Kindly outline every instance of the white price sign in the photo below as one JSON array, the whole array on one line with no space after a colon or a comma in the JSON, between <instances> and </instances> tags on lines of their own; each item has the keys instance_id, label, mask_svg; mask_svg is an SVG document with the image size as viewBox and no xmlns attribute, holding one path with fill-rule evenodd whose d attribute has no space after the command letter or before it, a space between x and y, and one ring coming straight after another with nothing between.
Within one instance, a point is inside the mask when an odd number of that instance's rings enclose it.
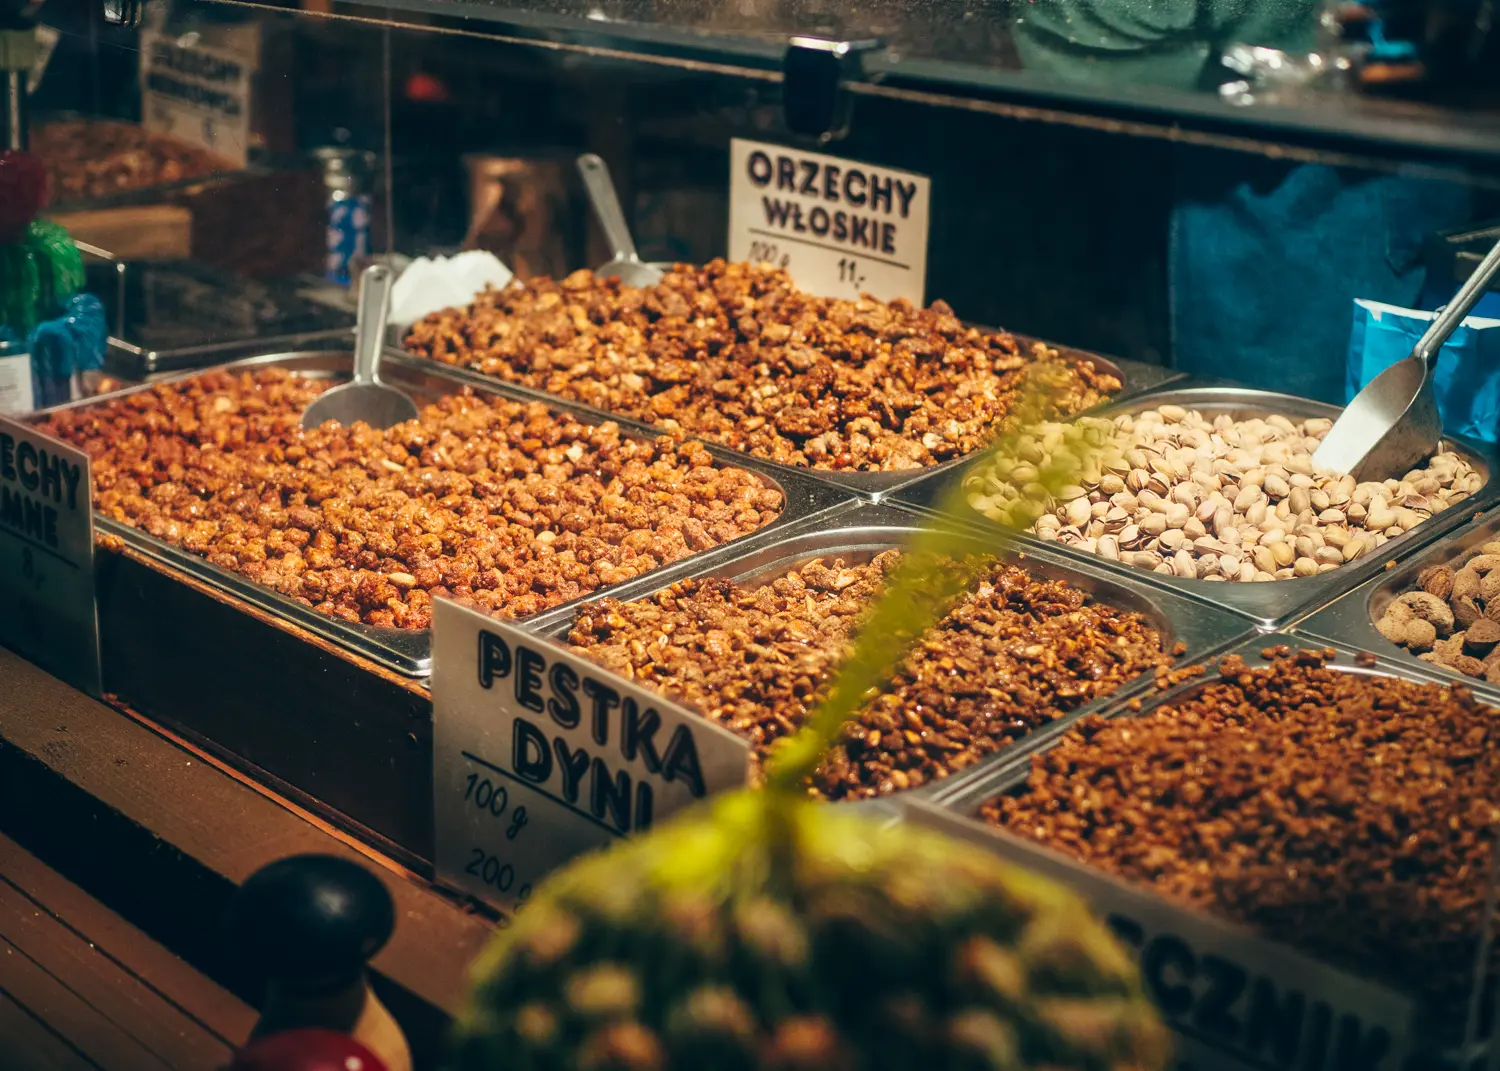
<instances>
[{"instance_id":1,"label":"white price sign","mask_svg":"<svg viewBox=\"0 0 1500 1071\"><path fill-rule=\"evenodd\" d=\"M750 751L745 740L553 643L511 625L442 599L434 603L432 675L436 868L440 880L509 911L518 910L545 875L580 854L650 828L656 820L715 793L745 785Z\"/></svg>"},{"instance_id":2,"label":"white price sign","mask_svg":"<svg viewBox=\"0 0 1500 1071\"><path fill-rule=\"evenodd\" d=\"M94 573L94 540L89 457L84 452L49 437L18 421L0 417L0 609L0 641L66 682L95 697L102 693Z\"/></svg>"},{"instance_id":3,"label":"white price sign","mask_svg":"<svg viewBox=\"0 0 1500 1071\"><path fill-rule=\"evenodd\" d=\"M231 53L153 32L142 33L141 68L143 122L146 127L205 148L235 166L246 166L250 137L252 63Z\"/></svg>"},{"instance_id":4,"label":"white price sign","mask_svg":"<svg viewBox=\"0 0 1500 1071\"><path fill-rule=\"evenodd\" d=\"M919 305L924 301L931 181L925 176L765 143L734 139L731 144L729 259L768 263L787 269L800 288L822 296L854 298L866 293L887 301L904 297Z\"/></svg>"}]
</instances>

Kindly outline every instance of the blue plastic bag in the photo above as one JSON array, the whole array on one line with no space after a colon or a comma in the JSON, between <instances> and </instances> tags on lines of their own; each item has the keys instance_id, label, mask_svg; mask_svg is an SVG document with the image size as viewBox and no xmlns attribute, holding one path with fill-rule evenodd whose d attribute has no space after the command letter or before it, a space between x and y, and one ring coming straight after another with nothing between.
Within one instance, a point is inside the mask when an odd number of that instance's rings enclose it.
<instances>
[{"instance_id":1,"label":"blue plastic bag","mask_svg":"<svg viewBox=\"0 0 1500 1071\"><path fill-rule=\"evenodd\" d=\"M1500 415L1500 320L1469 316L1453 333L1437 357L1435 379L1438 406L1445 433L1463 435L1488 442L1496 442ZM1346 400L1351 399L1363 386L1390 365L1408 356L1436 314L1360 299L1354 301L1354 314L1346 367Z\"/></svg>"}]
</instances>

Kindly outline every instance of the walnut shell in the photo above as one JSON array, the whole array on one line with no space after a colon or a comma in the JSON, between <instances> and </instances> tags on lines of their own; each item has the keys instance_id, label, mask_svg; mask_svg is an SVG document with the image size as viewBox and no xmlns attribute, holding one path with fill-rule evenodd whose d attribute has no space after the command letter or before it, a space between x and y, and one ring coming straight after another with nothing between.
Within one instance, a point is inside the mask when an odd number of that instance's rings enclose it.
<instances>
[{"instance_id":1,"label":"walnut shell","mask_svg":"<svg viewBox=\"0 0 1500 1071\"><path fill-rule=\"evenodd\" d=\"M1431 622L1424 620L1415 620L1405 625L1404 644L1413 651L1426 651L1431 649L1437 638L1436 628Z\"/></svg>"},{"instance_id":2,"label":"walnut shell","mask_svg":"<svg viewBox=\"0 0 1500 1071\"><path fill-rule=\"evenodd\" d=\"M1483 658L1491 652L1500 642L1500 624L1488 619L1481 619L1473 624L1463 635L1465 653Z\"/></svg>"},{"instance_id":3,"label":"walnut shell","mask_svg":"<svg viewBox=\"0 0 1500 1071\"><path fill-rule=\"evenodd\" d=\"M1471 569L1482 575L1500 567L1500 554L1485 553L1476 556L1465 563L1464 569Z\"/></svg>"},{"instance_id":4,"label":"walnut shell","mask_svg":"<svg viewBox=\"0 0 1500 1071\"><path fill-rule=\"evenodd\" d=\"M1388 613L1376 622L1375 628L1384 638L1395 644L1401 645L1406 642L1406 631L1408 626L1413 621L1403 620Z\"/></svg>"},{"instance_id":5,"label":"walnut shell","mask_svg":"<svg viewBox=\"0 0 1500 1071\"><path fill-rule=\"evenodd\" d=\"M1467 629L1485 616L1484 611L1473 598L1459 598L1455 597L1452 601L1452 607L1458 627L1462 629ZM1500 611L1500 602L1494 604Z\"/></svg>"},{"instance_id":6,"label":"walnut shell","mask_svg":"<svg viewBox=\"0 0 1500 1071\"><path fill-rule=\"evenodd\" d=\"M1414 617L1429 621L1434 625L1439 635L1446 636L1453 631L1455 620L1454 612L1444 600L1422 591L1406 592L1398 597L1393 605L1406 605L1411 609Z\"/></svg>"},{"instance_id":7,"label":"walnut shell","mask_svg":"<svg viewBox=\"0 0 1500 1071\"><path fill-rule=\"evenodd\" d=\"M1455 601L1461 598L1473 598L1479 595L1482 584L1482 577L1478 572L1467 567L1455 574L1451 587L1450 598Z\"/></svg>"},{"instance_id":8,"label":"walnut shell","mask_svg":"<svg viewBox=\"0 0 1500 1071\"><path fill-rule=\"evenodd\" d=\"M1483 675L1486 669L1485 665L1480 659L1465 655L1460 655L1447 663L1450 667L1469 677L1479 677Z\"/></svg>"},{"instance_id":9,"label":"walnut shell","mask_svg":"<svg viewBox=\"0 0 1500 1071\"><path fill-rule=\"evenodd\" d=\"M1434 566L1422 570L1418 577L1418 586L1426 592L1440 598L1448 598L1453 588L1454 574L1453 570L1446 566Z\"/></svg>"}]
</instances>

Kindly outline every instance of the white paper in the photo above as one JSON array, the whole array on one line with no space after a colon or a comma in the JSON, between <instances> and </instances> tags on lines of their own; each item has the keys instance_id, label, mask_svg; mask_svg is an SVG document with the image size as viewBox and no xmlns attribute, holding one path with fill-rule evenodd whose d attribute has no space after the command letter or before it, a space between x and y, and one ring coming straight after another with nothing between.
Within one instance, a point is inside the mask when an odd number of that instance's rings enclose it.
<instances>
[{"instance_id":1,"label":"white paper","mask_svg":"<svg viewBox=\"0 0 1500 1071\"><path fill-rule=\"evenodd\" d=\"M766 143L732 140L728 259L770 263L788 270L799 287L818 295L856 299L865 293L886 301L904 297L919 305L924 301L931 184L927 176Z\"/></svg>"},{"instance_id":2,"label":"white paper","mask_svg":"<svg viewBox=\"0 0 1500 1071\"><path fill-rule=\"evenodd\" d=\"M410 263L397 278L392 288L391 311L388 323L405 328L430 314L448 308L466 305L486 287L502 288L510 283L514 274L494 255L485 250L461 252L452 257L418 258Z\"/></svg>"},{"instance_id":3,"label":"white paper","mask_svg":"<svg viewBox=\"0 0 1500 1071\"><path fill-rule=\"evenodd\" d=\"M30 353L0 357L0 414L14 415L28 413L35 408Z\"/></svg>"}]
</instances>

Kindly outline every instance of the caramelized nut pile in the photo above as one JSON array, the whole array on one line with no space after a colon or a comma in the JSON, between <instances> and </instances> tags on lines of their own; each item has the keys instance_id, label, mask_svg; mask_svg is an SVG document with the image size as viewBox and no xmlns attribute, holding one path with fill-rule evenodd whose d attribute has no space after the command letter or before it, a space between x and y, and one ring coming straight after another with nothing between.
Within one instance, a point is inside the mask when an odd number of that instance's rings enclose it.
<instances>
[{"instance_id":1,"label":"caramelized nut pile","mask_svg":"<svg viewBox=\"0 0 1500 1071\"><path fill-rule=\"evenodd\" d=\"M205 150L134 124L101 120L51 122L39 125L31 131L31 148L46 164L53 183L53 199L60 202L99 198L138 189L197 178L228 169L228 164Z\"/></svg>"},{"instance_id":2,"label":"caramelized nut pile","mask_svg":"<svg viewBox=\"0 0 1500 1071\"><path fill-rule=\"evenodd\" d=\"M1056 354L1042 346L1028 353L1012 335L966 327L942 301L922 310L905 301L821 299L796 289L784 269L717 260L700 269L680 264L657 286L638 290L581 270L559 282L544 278L481 294L467 309L438 312L413 327L405 345L413 352L741 450L778 463L822 469L865 471L916 469L958 457L983 446L1014 403L1028 365ZM1056 415L1068 415L1096 404L1122 387L1116 378L1085 362L1067 366L1067 384L1055 397Z\"/></svg>"},{"instance_id":3,"label":"caramelized nut pile","mask_svg":"<svg viewBox=\"0 0 1500 1071\"><path fill-rule=\"evenodd\" d=\"M1041 580L1014 566L997 564L986 570L953 610L919 643L885 693L874 700L831 752L809 787L812 795L833 800L871 797L908 789L948 775L1095 698L1107 695L1145 670L1170 665L1161 634L1139 615L1102 604L1066 582ZM757 765L776 741L796 730L817 704L848 644L849 635L899 557L889 550L865 565L815 559L762 586L747 589L725 579L685 580L650 598L625 604L610 598L579 608L568 640L620 675L649 684L753 742Z\"/></svg>"},{"instance_id":4,"label":"caramelized nut pile","mask_svg":"<svg viewBox=\"0 0 1500 1071\"><path fill-rule=\"evenodd\" d=\"M986 819L1115 874L1390 983L1462 1005L1481 925L1493 827L1500 818L1500 711L1477 704L1467 690L1326 669L1327 652L1282 649L1270 667L1250 669L1238 658L1224 659L1217 679L1140 717L1088 718L1036 761L1026 790L992 800L982 808Z\"/></svg>"},{"instance_id":5,"label":"caramelized nut pile","mask_svg":"<svg viewBox=\"0 0 1500 1071\"><path fill-rule=\"evenodd\" d=\"M1500 684L1500 542L1487 542L1457 571L1448 566L1431 566L1419 572L1417 589L1401 594L1386 607L1375 626L1382 635L1426 661L1474 678Z\"/></svg>"},{"instance_id":6,"label":"caramelized nut pile","mask_svg":"<svg viewBox=\"0 0 1500 1071\"><path fill-rule=\"evenodd\" d=\"M299 414L329 383L273 368L254 372L217 371L52 416L42 428L87 450L92 460L96 509L335 617L375 626L418 629L430 626L432 596L444 596L499 616L526 616L748 533L773 520L782 507L782 493L745 470L717 467L701 444L627 439L615 424L588 425L537 404L482 397L463 390L424 408L418 418L378 432L363 424L298 431Z\"/></svg>"}]
</instances>

